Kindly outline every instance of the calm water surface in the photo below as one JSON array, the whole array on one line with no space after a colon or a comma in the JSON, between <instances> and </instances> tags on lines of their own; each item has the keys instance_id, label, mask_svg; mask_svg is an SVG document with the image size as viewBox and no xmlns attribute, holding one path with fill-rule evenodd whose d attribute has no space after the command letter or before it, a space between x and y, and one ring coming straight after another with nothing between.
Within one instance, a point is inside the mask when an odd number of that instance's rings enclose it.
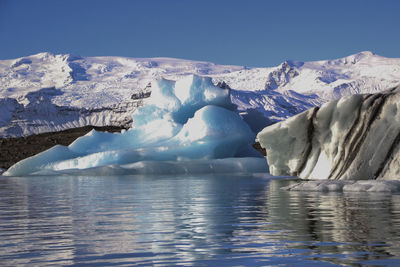
<instances>
[{"instance_id":1,"label":"calm water surface","mask_svg":"<svg viewBox=\"0 0 400 267\"><path fill-rule=\"evenodd\" d=\"M175 176L155 177L125 176L121 177L46 177L12 178L0 177L0 265L161 265L211 265L215 266L284 265L332 265L363 266L400 265L400 195L373 194L313 193L286 192L279 188L294 181L286 179L274 179L244 176Z\"/></svg>"}]
</instances>

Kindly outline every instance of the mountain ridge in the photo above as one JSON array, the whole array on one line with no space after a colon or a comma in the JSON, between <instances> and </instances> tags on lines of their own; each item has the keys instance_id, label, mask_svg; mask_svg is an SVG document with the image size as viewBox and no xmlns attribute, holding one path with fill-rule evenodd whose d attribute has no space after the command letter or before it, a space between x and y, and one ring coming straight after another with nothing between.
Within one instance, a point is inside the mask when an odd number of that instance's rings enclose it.
<instances>
[{"instance_id":1,"label":"mountain ridge","mask_svg":"<svg viewBox=\"0 0 400 267\"><path fill-rule=\"evenodd\" d=\"M85 57L69 54L54 54L46 52L15 59L0 60L0 101L7 104L0 106L0 137L15 137L90 125L97 126L116 126L129 127L131 122L130 115L138 105L145 104L145 99L132 99L132 95L140 95L153 80L162 78L173 80L189 75L209 76L215 84L224 82L231 90L232 102L238 105L238 112L249 122L254 119L254 113L259 120L264 118L266 122L252 128L255 132L266 123L273 123L287 118L314 106L318 106L330 100L358 93L372 93L382 91L400 84L400 59L383 57L368 51L364 51L359 53L338 59L303 62L288 60L276 67L254 68L230 65L219 65L211 62L169 58L163 57L156 58L98 57Z\"/></svg>"}]
</instances>

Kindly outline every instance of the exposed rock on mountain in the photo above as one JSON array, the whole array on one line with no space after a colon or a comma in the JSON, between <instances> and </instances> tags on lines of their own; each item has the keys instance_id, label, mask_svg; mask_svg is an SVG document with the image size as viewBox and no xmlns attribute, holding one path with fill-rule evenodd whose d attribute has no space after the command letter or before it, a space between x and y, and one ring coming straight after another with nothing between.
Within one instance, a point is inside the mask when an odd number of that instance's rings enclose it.
<instances>
[{"instance_id":1,"label":"exposed rock on mountain","mask_svg":"<svg viewBox=\"0 0 400 267\"><path fill-rule=\"evenodd\" d=\"M51 99L64 93L54 87L40 89L15 99L11 98L0 98L0 129L1 137L12 137L25 136L48 132L55 132L78 127L91 126L114 126L124 128L129 128L132 122L131 113L139 107L143 105L143 99L130 100L108 106L95 108L93 107L77 107L65 105L59 105L52 103Z\"/></svg>"},{"instance_id":2,"label":"exposed rock on mountain","mask_svg":"<svg viewBox=\"0 0 400 267\"><path fill-rule=\"evenodd\" d=\"M296 69L295 65L300 66L301 66L305 63L299 63L295 64L291 62L287 61L284 61L277 70L272 71L268 76L267 83L266 81L265 89L270 90L276 89L283 86L287 84L295 77L299 75L299 73Z\"/></svg>"}]
</instances>

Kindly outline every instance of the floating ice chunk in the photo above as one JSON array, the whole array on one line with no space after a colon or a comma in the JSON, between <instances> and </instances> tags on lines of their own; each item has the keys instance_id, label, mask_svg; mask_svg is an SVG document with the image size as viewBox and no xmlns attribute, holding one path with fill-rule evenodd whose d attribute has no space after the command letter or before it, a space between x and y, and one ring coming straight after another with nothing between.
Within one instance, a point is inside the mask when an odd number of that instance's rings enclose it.
<instances>
[{"instance_id":1,"label":"floating ice chunk","mask_svg":"<svg viewBox=\"0 0 400 267\"><path fill-rule=\"evenodd\" d=\"M306 179L360 180L373 179L381 180L400 179L400 112L400 86L385 93L365 95L355 95L326 103L319 108L314 108L277 124L265 128L256 136L261 146L266 149L266 155L272 175L291 175Z\"/></svg>"},{"instance_id":2,"label":"floating ice chunk","mask_svg":"<svg viewBox=\"0 0 400 267\"><path fill-rule=\"evenodd\" d=\"M323 181L307 181L294 184L283 188L290 191L306 191L329 192L376 192L391 193L400 192L400 181L396 180L362 180L354 181L334 180L325 180Z\"/></svg>"},{"instance_id":3,"label":"floating ice chunk","mask_svg":"<svg viewBox=\"0 0 400 267\"><path fill-rule=\"evenodd\" d=\"M140 144L140 140L136 139L138 143L126 144L126 148L117 150L116 147L120 148L125 142L129 142L129 131L123 134L98 133L94 131L88 135L79 139L67 148L63 147L64 158L59 158L57 154L52 153L50 157L45 157L44 153L39 154L29 159L18 163L7 172L13 175L20 175L24 173L16 172L16 166L20 170L25 170L20 166L25 166L31 169L31 172L40 169L54 170L79 169L91 168L99 166L118 164L126 164L141 161L147 161L151 160L162 161L201 159L210 159L232 157L237 153L240 148L252 142L254 136L249 127L241 120L240 116L235 113L220 107L214 106L206 106L195 113L194 117L190 119L175 137L165 140L154 142L150 146L148 142ZM34 160L35 164L29 163ZM37 160L35 157L41 157Z\"/></svg>"},{"instance_id":4,"label":"floating ice chunk","mask_svg":"<svg viewBox=\"0 0 400 267\"><path fill-rule=\"evenodd\" d=\"M238 114L231 110L233 106L230 101L229 90L216 87L212 84L210 78L191 76L175 83L162 79L155 82L149 104L139 109L132 115L134 122L134 127L123 133L102 133L93 131L75 141L68 147L59 146L19 162L10 168L4 175L26 175L35 173L68 171L68 170L104 167L96 170L114 170L119 168L111 165L123 165L146 161L152 161L145 166L151 166L159 171L172 172L168 167L185 166L191 166L198 172L207 172L214 171L214 166L225 172L231 167L231 171L239 170L232 160L226 164L220 162L216 165L212 163L191 164L187 162L178 165L161 163L161 161L175 161L208 160L233 157L238 155L254 141L254 135L249 127ZM126 168L134 173L138 168ZM258 170L261 161L257 161ZM160 162L159 167L155 161Z\"/></svg>"}]
</instances>

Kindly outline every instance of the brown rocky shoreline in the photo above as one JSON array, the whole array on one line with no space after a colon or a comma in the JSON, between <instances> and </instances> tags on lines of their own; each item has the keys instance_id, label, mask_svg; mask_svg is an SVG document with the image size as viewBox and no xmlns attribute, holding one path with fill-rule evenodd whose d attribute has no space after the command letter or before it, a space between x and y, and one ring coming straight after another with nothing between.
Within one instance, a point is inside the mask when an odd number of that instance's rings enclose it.
<instances>
[{"instance_id":1,"label":"brown rocky shoreline","mask_svg":"<svg viewBox=\"0 0 400 267\"><path fill-rule=\"evenodd\" d=\"M86 127L75 128L57 132L52 132L16 138L8 138L0 139L0 168L6 169L21 160L34 155L50 148L57 144L64 145L68 145L70 144L79 137L85 135L93 129L98 131L119 132L124 128L113 126L95 127L97 126L84 126Z\"/></svg>"}]
</instances>

